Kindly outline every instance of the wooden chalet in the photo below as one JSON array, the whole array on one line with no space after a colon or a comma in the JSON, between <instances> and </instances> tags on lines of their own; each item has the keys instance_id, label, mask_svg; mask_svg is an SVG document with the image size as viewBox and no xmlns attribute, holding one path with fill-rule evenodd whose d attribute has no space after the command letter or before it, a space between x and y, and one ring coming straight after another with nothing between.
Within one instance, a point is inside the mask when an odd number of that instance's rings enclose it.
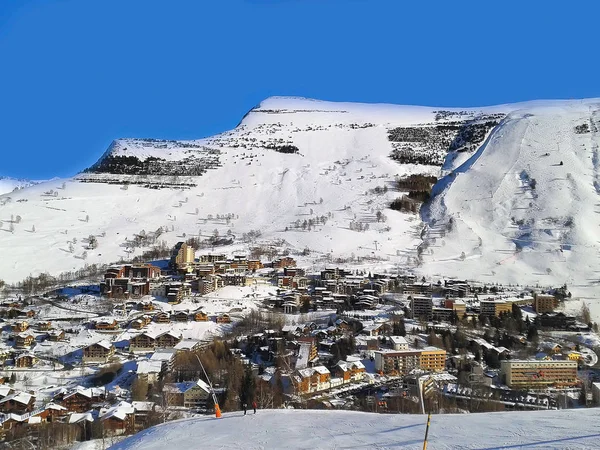
<instances>
[{"instance_id":1,"label":"wooden chalet","mask_svg":"<svg viewBox=\"0 0 600 450\"><path fill-rule=\"evenodd\" d=\"M30 368L34 366L38 360L39 359L32 354L30 353L24 353L15 357L15 367L20 368Z\"/></svg>"},{"instance_id":2,"label":"wooden chalet","mask_svg":"<svg viewBox=\"0 0 600 450\"><path fill-rule=\"evenodd\" d=\"M157 323L162 324L166 324L171 323L171 322L169 314L168 314L164 312L160 312L154 316L154 321Z\"/></svg>"},{"instance_id":3,"label":"wooden chalet","mask_svg":"<svg viewBox=\"0 0 600 450\"><path fill-rule=\"evenodd\" d=\"M105 411L101 411L99 417L104 429L108 434L115 435L133 434L135 430L135 411L133 406L129 403L123 401Z\"/></svg>"},{"instance_id":4,"label":"wooden chalet","mask_svg":"<svg viewBox=\"0 0 600 450\"><path fill-rule=\"evenodd\" d=\"M54 401L62 405L68 412L83 413L92 409L94 405L103 402L106 398L106 392L104 388L84 388L79 386L73 391L66 393L61 393L54 398Z\"/></svg>"},{"instance_id":5,"label":"wooden chalet","mask_svg":"<svg viewBox=\"0 0 600 450\"><path fill-rule=\"evenodd\" d=\"M141 329L145 327L145 324L143 320L139 319L134 319L129 323L130 328L137 329Z\"/></svg>"},{"instance_id":6,"label":"wooden chalet","mask_svg":"<svg viewBox=\"0 0 600 450\"><path fill-rule=\"evenodd\" d=\"M179 311L174 314L172 314L171 319L176 322L188 322L189 320L189 316L187 312L183 311Z\"/></svg>"},{"instance_id":7,"label":"wooden chalet","mask_svg":"<svg viewBox=\"0 0 600 450\"><path fill-rule=\"evenodd\" d=\"M143 302L141 308L142 311L147 312L151 312L155 310L155 306L153 302Z\"/></svg>"},{"instance_id":8,"label":"wooden chalet","mask_svg":"<svg viewBox=\"0 0 600 450\"><path fill-rule=\"evenodd\" d=\"M105 340L92 344L84 348L83 363L91 362L95 362L104 363L114 356L115 352L115 347L109 342Z\"/></svg>"},{"instance_id":9,"label":"wooden chalet","mask_svg":"<svg viewBox=\"0 0 600 450\"><path fill-rule=\"evenodd\" d=\"M129 350L132 352L149 352L154 350L157 345L156 340L158 335L154 333L149 332L145 332L130 338L129 345Z\"/></svg>"},{"instance_id":10,"label":"wooden chalet","mask_svg":"<svg viewBox=\"0 0 600 450\"><path fill-rule=\"evenodd\" d=\"M205 322L209 320L209 317L205 312L201 311L196 311L193 315L194 321L198 321Z\"/></svg>"},{"instance_id":11,"label":"wooden chalet","mask_svg":"<svg viewBox=\"0 0 600 450\"><path fill-rule=\"evenodd\" d=\"M0 400L0 412L7 413L22 414L33 411L36 399L36 397L29 393L20 391L9 395Z\"/></svg>"},{"instance_id":12,"label":"wooden chalet","mask_svg":"<svg viewBox=\"0 0 600 450\"><path fill-rule=\"evenodd\" d=\"M63 341L65 338L65 331L61 329L56 329L58 330L53 330L48 333L48 338L49 340L54 342Z\"/></svg>"},{"instance_id":13,"label":"wooden chalet","mask_svg":"<svg viewBox=\"0 0 600 450\"><path fill-rule=\"evenodd\" d=\"M15 336L15 347L20 348L24 348L31 347L35 341L35 339L34 335L30 333L24 332L25 333L20 333Z\"/></svg>"},{"instance_id":14,"label":"wooden chalet","mask_svg":"<svg viewBox=\"0 0 600 450\"><path fill-rule=\"evenodd\" d=\"M29 325L27 321L18 321L13 324L11 328L14 333L20 333L24 332L29 329Z\"/></svg>"},{"instance_id":15,"label":"wooden chalet","mask_svg":"<svg viewBox=\"0 0 600 450\"><path fill-rule=\"evenodd\" d=\"M171 331L162 334L157 337L156 341L157 347L162 348L173 348L182 340L182 336L178 335Z\"/></svg>"},{"instance_id":16,"label":"wooden chalet","mask_svg":"<svg viewBox=\"0 0 600 450\"><path fill-rule=\"evenodd\" d=\"M52 323L49 321L42 321L37 323L37 329L40 331L49 331L51 328L52 330Z\"/></svg>"},{"instance_id":17,"label":"wooden chalet","mask_svg":"<svg viewBox=\"0 0 600 450\"><path fill-rule=\"evenodd\" d=\"M94 328L98 330L117 330L119 327L118 323L115 318L111 320L109 319L107 320L100 320L95 322L94 324Z\"/></svg>"}]
</instances>

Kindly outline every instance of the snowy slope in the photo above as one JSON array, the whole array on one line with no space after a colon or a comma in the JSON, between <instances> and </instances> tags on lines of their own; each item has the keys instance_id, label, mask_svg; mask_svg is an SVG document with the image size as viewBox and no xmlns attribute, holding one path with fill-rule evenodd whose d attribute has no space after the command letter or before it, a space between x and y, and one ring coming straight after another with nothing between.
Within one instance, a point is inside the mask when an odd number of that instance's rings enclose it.
<instances>
[{"instance_id":1,"label":"snowy slope","mask_svg":"<svg viewBox=\"0 0 600 450\"><path fill-rule=\"evenodd\" d=\"M167 446L181 450L189 450L207 447L223 449L290 449L423 449L426 416L410 415L383 415L346 411L266 410L245 417L240 413L225 414L222 419L204 418L183 420L154 427L113 446L112 450L161 450ZM460 449L507 449L511 448L560 449L587 449L600 448L599 433L594 425L600 417L599 409L532 412L485 413L458 415L436 415L432 417L428 448L437 450Z\"/></svg>"},{"instance_id":2,"label":"snowy slope","mask_svg":"<svg viewBox=\"0 0 600 450\"><path fill-rule=\"evenodd\" d=\"M598 230L600 223L599 197L600 187L598 154L600 103L563 102L519 110L509 114L493 132L488 141L479 151L436 186L438 194L424 214L429 226L426 238L427 248L423 253L423 269L427 274L443 273L449 276L476 273L484 280L546 285L554 283L566 283L574 292L594 298L600 286L600 270Z\"/></svg>"},{"instance_id":3,"label":"snowy slope","mask_svg":"<svg viewBox=\"0 0 600 450\"><path fill-rule=\"evenodd\" d=\"M44 271L54 274L79 268L87 263L108 263L131 256L125 252L125 240L142 231L151 232L162 226L172 231L160 237L171 245L186 236L198 235L209 236L216 230L223 236L229 231L237 238L251 230L261 230L263 242L280 240L280 248L299 250L310 249L310 257L304 262L322 264L336 257L379 257L391 265L406 261L406 255L396 259L396 255L411 247L413 252L419 242L421 224L419 216L386 211L387 223L376 223L375 214L386 207L399 193L373 194L369 190L392 183L395 176L412 173L438 173L439 165L399 164L388 157L394 148L388 137L388 130L405 124L435 123L436 108L343 104L297 99L273 98L265 101L246 116L235 130L207 139L187 142L131 139L115 141L92 170L70 180L55 180L0 198L0 220L4 220L0 235L0 250L6 257L0 263L1 277L11 283ZM294 229L294 223L317 217L330 216L326 224L307 229ZM125 164L122 159L116 171L111 165L116 157L133 158L147 164L150 157L162 159L146 167ZM85 239L91 234L98 235L99 247L84 259ZM369 223L370 231L361 233L348 229L351 221ZM466 120L481 114L480 110L458 111L459 117ZM292 144L298 148L298 154L280 153L278 148ZM22 219L11 234L9 219L18 215ZM229 223L215 216L229 214L236 216ZM36 254L35 265L25 256L34 250ZM73 238L78 239L71 254L68 249ZM148 189L167 185L178 188ZM201 171L201 176L181 175ZM141 254L137 248L131 255ZM97 169L104 164L108 170Z\"/></svg>"},{"instance_id":4,"label":"snowy slope","mask_svg":"<svg viewBox=\"0 0 600 450\"><path fill-rule=\"evenodd\" d=\"M0 177L0 195L10 193L16 189L20 189L39 183L39 182L27 180L11 178L9 177Z\"/></svg>"},{"instance_id":5,"label":"snowy slope","mask_svg":"<svg viewBox=\"0 0 600 450\"><path fill-rule=\"evenodd\" d=\"M143 230L147 235L161 226L170 231L159 237L170 245L189 236L231 235L236 244L221 250L227 252L265 243L289 250L305 265L316 268L333 264L384 269L415 267L424 274L447 275L502 282L521 282L548 285L568 283L571 291L592 297L598 278L597 199L598 175L598 101L543 101L493 107L455 109L388 105L337 103L295 98L274 97L266 100L249 112L235 129L210 138L193 141L117 139L92 168L70 180L53 180L0 197L0 278L12 283L42 272L56 274L92 263L108 263L140 254L145 248L127 249L127 243ZM411 174L445 176L435 187L439 194L423 215L428 227L424 234L421 216L388 210L390 202L404 194L394 190L394 179ZM83 258L88 235L97 235L99 246ZM263 235L255 242L241 242L243 234L258 229ZM472 124L488 124L474 141L468 141ZM319 224L304 227L304 223L319 217ZM376 221L378 211L386 215L386 222ZM369 231L354 231L358 223Z\"/></svg>"}]
</instances>

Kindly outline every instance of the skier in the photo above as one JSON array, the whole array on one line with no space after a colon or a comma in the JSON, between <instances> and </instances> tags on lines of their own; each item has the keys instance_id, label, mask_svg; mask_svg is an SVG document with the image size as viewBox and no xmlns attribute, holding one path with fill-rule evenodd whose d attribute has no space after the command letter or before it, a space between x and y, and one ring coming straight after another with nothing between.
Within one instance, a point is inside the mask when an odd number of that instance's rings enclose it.
<instances>
[{"instance_id":1,"label":"skier","mask_svg":"<svg viewBox=\"0 0 600 450\"><path fill-rule=\"evenodd\" d=\"M247 405L248 404L244 403L243 404L244 415L248 414L247 413Z\"/></svg>"},{"instance_id":2,"label":"skier","mask_svg":"<svg viewBox=\"0 0 600 450\"><path fill-rule=\"evenodd\" d=\"M256 401L253 401L252 406L254 411L254 415L255 413L256 415L257 405Z\"/></svg>"}]
</instances>

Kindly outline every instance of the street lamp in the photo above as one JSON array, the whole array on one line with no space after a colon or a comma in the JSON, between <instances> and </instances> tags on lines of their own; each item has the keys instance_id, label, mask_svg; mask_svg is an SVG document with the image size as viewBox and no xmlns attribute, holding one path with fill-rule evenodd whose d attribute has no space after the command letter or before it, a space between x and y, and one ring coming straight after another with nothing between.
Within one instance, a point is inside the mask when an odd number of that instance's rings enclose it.
<instances>
[{"instance_id":1,"label":"street lamp","mask_svg":"<svg viewBox=\"0 0 600 450\"><path fill-rule=\"evenodd\" d=\"M198 355L199 354L194 353L204 373L209 385L211 390L211 394L214 402L215 410L215 414L216 418L221 418L222 414L215 394L214 389L205 369Z\"/></svg>"}]
</instances>

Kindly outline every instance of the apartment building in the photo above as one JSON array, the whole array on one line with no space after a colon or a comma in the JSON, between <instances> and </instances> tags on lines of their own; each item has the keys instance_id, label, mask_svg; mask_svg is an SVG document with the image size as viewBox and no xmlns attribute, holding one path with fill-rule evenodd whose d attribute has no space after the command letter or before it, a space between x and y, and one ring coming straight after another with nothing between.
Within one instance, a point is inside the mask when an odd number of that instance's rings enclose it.
<instances>
[{"instance_id":1,"label":"apartment building","mask_svg":"<svg viewBox=\"0 0 600 450\"><path fill-rule=\"evenodd\" d=\"M572 385L578 383L577 372L578 365L577 361L559 360L506 360L501 362L501 372L506 384L510 387L529 387L553 385Z\"/></svg>"}]
</instances>

